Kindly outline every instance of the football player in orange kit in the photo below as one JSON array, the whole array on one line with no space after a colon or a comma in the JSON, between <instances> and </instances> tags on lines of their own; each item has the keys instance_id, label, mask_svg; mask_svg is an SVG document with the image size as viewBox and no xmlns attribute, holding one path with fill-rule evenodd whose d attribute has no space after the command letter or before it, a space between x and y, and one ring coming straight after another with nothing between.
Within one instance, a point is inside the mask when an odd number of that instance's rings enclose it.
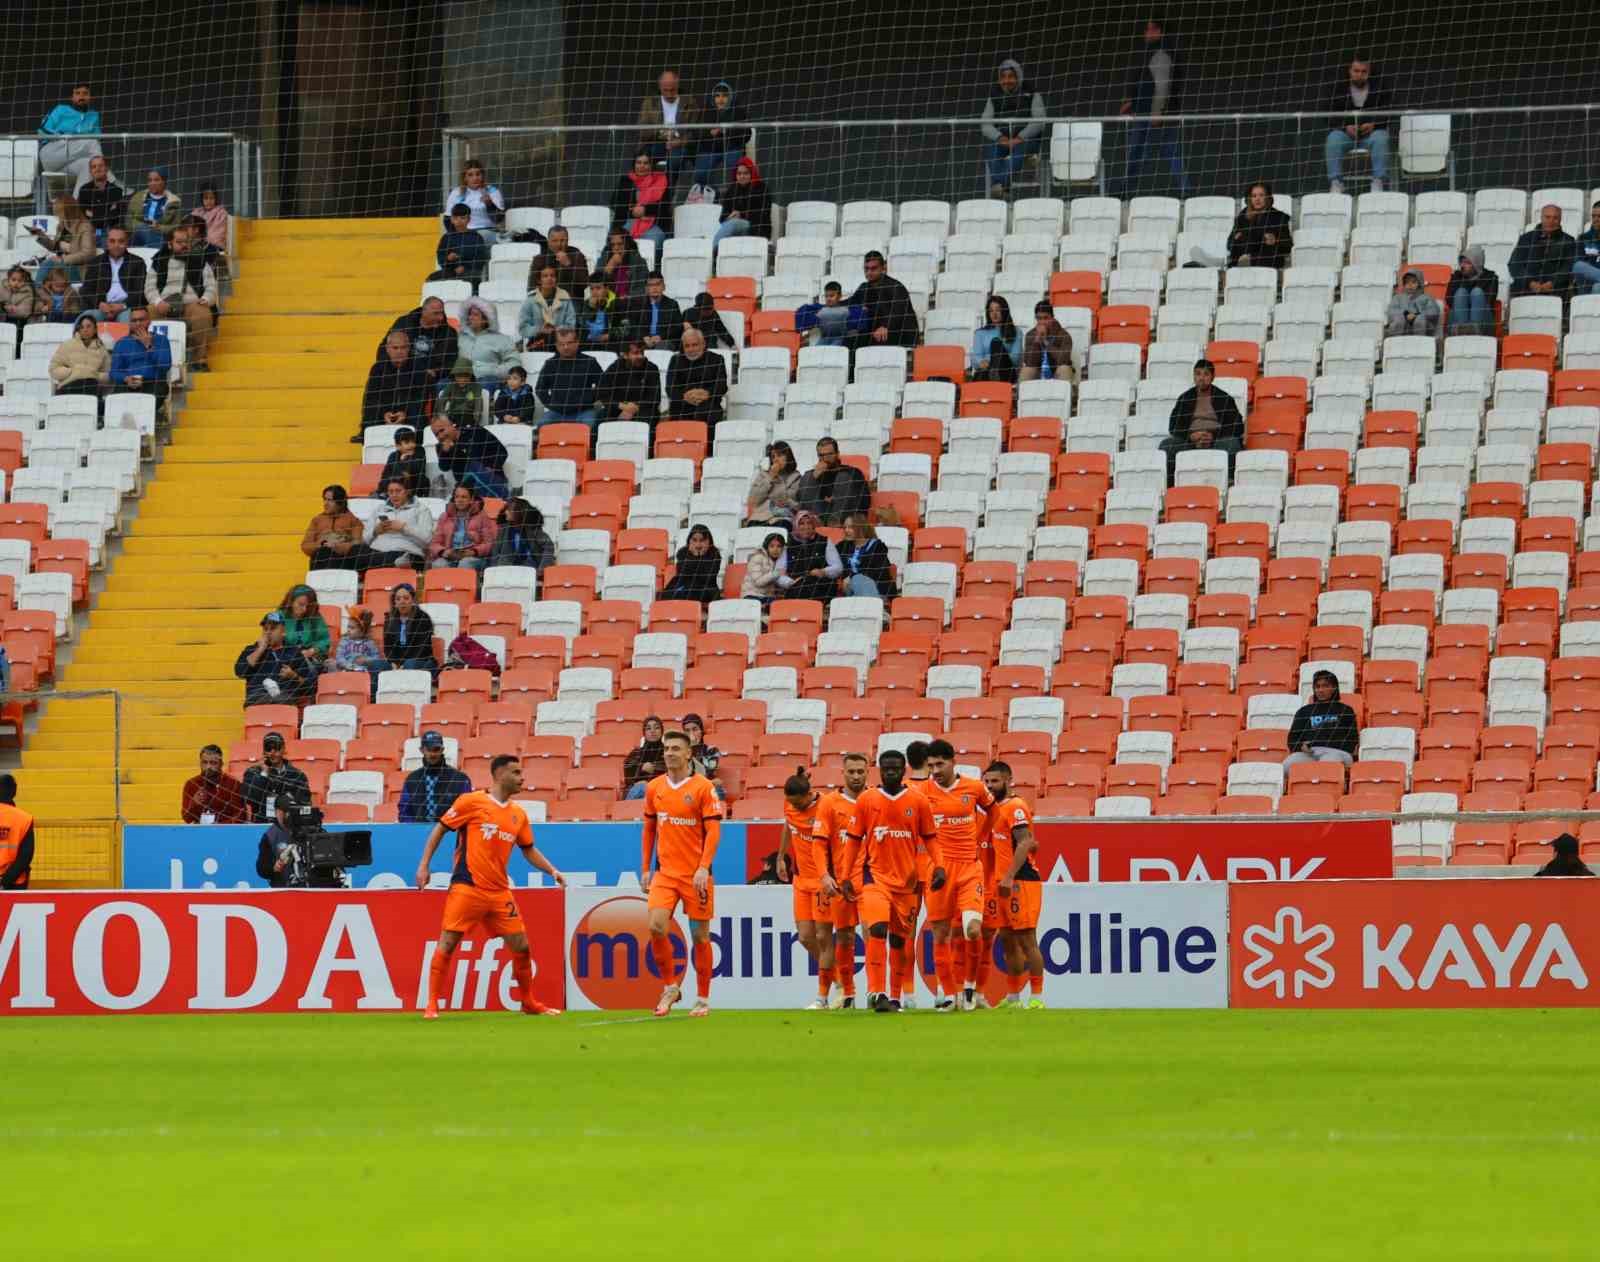
<instances>
[{"instance_id":1,"label":"football player in orange kit","mask_svg":"<svg viewBox=\"0 0 1600 1262\"><path fill-rule=\"evenodd\" d=\"M984 771L984 782L997 803L991 814L991 844L989 848L993 887L985 904L985 936L990 934L992 926L1000 931L1009 983L1008 996L1001 1006L1022 1007L1021 993L1025 983L1031 987L1030 1009L1043 1009L1044 962L1036 937L1042 901L1041 877L1031 858L1038 845L1033 833L1031 810L1023 799L1012 792L1012 769L1005 762L996 760ZM993 951L986 942L985 951Z\"/></svg>"},{"instance_id":2,"label":"football player in orange kit","mask_svg":"<svg viewBox=\"0 0 1600 1262\"><path fill-rule=\"evenodd\" d=\"M927 852L919 852L917 859L918 882L917 886L918 914L912 918L912 932L907 936L901 969L902 990L899 996L903 1010L915 1009L915 991L917 979L917 961L921 948L922 930L930 924L922 914L925 910L931 866ZM912 740L906 745L905 753L907 765L906 782L909 787L920 792L926 784L929 774L927 769L928 741ZM939 997L939 986L936 979L933 987L936 1003Z\"/></svg>"},{"instance_id":3,"label":"football player in orange kit","mask_svg":"<svg viewBox=\"0 0 1600 1262\"><path fill-rule=\"evenodd\" d=\"M840 887L847 899L857 897L854 875L858 860L861 864L860 917L868 927L867 962L869 1001L875 1013L899 1012L898 988L903 948L916 908L916 854L927 848L933 863L929 885L931 891L943 889L946 874L940 859L938 833L926 798L903 783L906 761L902 752L890 749L878 755L881 788L866 790L857 802L854 817L849 827L845 861L846 876ZM886 985L886 969L891 975L892 992Z\"/></svg>"},{"instance_id":4,"label":"football player in orange kit","mask_svg":"<svg viewBox=\"0 0 1600 1262\"><path fill-rule=\"evenodd\" d=\"M719 840L723 807L710 780L693 771L691 741L683 731L669 731L663 736L665 773L650 781L645 792L640 885L647 894L651 953L665 987L653 1014L662 1018L683 997L668 930L670 922L680 902L690 918L692 956L697 980L697 998L689 1016L707 1017L713 960L708 928L714 911L714 886L710 871Z\"/></svg>"},{"instance_id":5,"label":"football player in orange kit","mask_svg":"<svg viewBox=\"0 0 1600 1262\"><path fill-rule=\"evenodd\" d=\"M989 834L988 813L995 800L981 782L956 775L954 747L942 738L929 743L928 759L930 778L921 788L934 816L939 836L939 848L949 880L937 891L930 885L926 911L933 930L935 968L946 996L935 1005L935 1012L972 1011L977 1007L978 974L983 970L981 933L984 898L984 875L979 858L979 839ZM952 943L953 923L959 919L962 933Z\"/></svg>"},{"instance_id":6,"label":"football player in orange kit","mask_svg":"<svg viewBox=\"0 0 1600 1262\"><path fill-rule=\"evenodd\" d=\"M848 832L859 799L866 790L869 764L865 754L851 752L843 756L844 788L823 795L816 807L813 837L814 859L820 885L816 900L815 914L819 932L827 925L832 924L834 971L841 993L830 997L830 1007L851 1009L855 1007L856 928L859 922L859 900L846 898L841 889L847 875L859 891L863 877L862 871L847 872L845 865Z\"/></svg>"},{"instance_id":7,"label":"football player in orange kit","mask_svg":"<svg viewBox=\"0 0 1600 1262\"><path fill-rule=\"evenodd\" d=\"M817 909L820 884L813 843L816 812L820 798L803 769L799 769L784 784L784 824L781 832L777 862L777 874L780 881L788 881L793 870L794 913L797 935L802 945L817 963L818 995L806 1008L810 1010L827 1010L834 983L834 951L831 916L820 916Z\"/></svg>"},{"instance_id":8,"label":"football player in orange kit","mask_svg":"<svg viewBox=\"0 0 1600 1262\"><path fill-rule=\"evenodd\" d=\"M522 787L522 768L516 756L501 754L491 761L492 792L476 792L460 795L429 832L415 879L419 889L427 888L430 862L446 830L456 830L457 838L452 873L439 938L431 958L425 1019L435 1019L449 965L463 935L480 925L489 936L500 936L512 955L512 971L520 989L523 1013L560 1016L560 1011L532 998L532 969L527 937L506 869L512 846L519 848L529 863L565 887L565 877L534 847L531 827L525 810L511 799Z\"/></svg>"}]
</instances>

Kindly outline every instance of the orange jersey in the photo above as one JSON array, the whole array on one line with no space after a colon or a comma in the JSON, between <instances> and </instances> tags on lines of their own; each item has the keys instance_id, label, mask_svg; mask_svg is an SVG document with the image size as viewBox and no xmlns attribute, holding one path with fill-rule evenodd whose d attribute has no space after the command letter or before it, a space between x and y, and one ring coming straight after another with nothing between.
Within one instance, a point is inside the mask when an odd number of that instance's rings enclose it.
<instances>
[{"instance_id":1,"label":"orange jersey","mask_svg":"<svg viewBox=\"0 0 1600 1262\"><path fill-rule=\"evenodd\" d=\"M990 815L992 845L989 871L996 882L1006 877L1010 871L1015 852L1014 833L1020 828L1032 829L1033 823L1030 809L1023 799L1015 795L997 804ZM1030 859L1017 874L1018 879L1036 881L1040 878Z\"/></svg>"},{"instance_id":2,"label":"orange jersey","mask_svg":"<svg viewBox=\"0 0 1600 1262\"><path fill-rule=\"evenodd\" d=\"M817 797L806 809L798 811L785 799L783 807L784 819L789 832L789 846L794 862L793 884L796 890L815 893L819 888L822 870L817 867L812 841L817 810L821 800Z\"/></svg>"},{"instance_id":3,"label":"orange jersey","mask_svg":"<svg viewBox=\"0 0 1600 1262\"><path fill-rule=\"evenodd\" d=\"M931 857L927 851L923 850L918 852L916 859L918 878L922 885L924 895L932 876L933 865ZM904 782L911 789L920 793L929 782L929 778L925 776L920 779L912 779L908 775Z\"/></svg>"},{"instance_id":4,"label":"orange jersey","mask_svg":"<svg viewBox=\"0 0 1600 1262\"><path fill-rule=\"evenodd\" d=\"M468 885L489 893L509 891L512 887L506 870L512 847L530 845L534 839L526 812L517 802L500 803L487 791L478 791L460 795L439 821L446 827L456 830L457 837L451 883Z\"/></svg>"},{"instance_id":5,"label":"orange jersey","mask_svg":"<svg viewBox=\"0 0 1600 1262\"><path fill-rule=\"evenodd\" d=\"M931 779L922 783L921 792L928 801L938 830L940 850L946 866L979 858L980 835L987 830L987 813L994 804L993 797L980 781L958 776L947 789Z\"/></svg>"},{"instance_id":6,"label":"orange jersey","mask_svg":"<svg viewBox=\"0 0 1600 1262\"><path fill-rule=\"evenodd\" d=\"M813 830L813 860L819 881L824 872L841 882L848 876L859 887L862 882L861 861L859 855L855 872L845 872L847 837L856 811L856 800L850 798L841 790L834 790L822 796L815 808Z\"/></svg>"},{"instance_id":7,"label":"orange jersey","mask_svg":"<svg viewBox=\"0 0 1600 1262\"><path fill-rule=\"evenodd\" d=\"M862 851L863 884L882 884L896 891L911 891L918 879L916 857L920 848L937 846L937 829L926 798L922 794L906 788L892 798L880 788L869 788L858 800L849 831L850 842L847 863Z\"/></svg>"},{"instance_id":8,"label":"orange jersey","mask_svg":"<svg viewBox=\"0 0 1600 1262\"><path fill-rule=\"evenodd\" d=\"M716 847L712 834L724 816L723 808L710 781L697 773L675 784L664 773L650 781L645 792L644 819L654 822L656 865L661 874L689 879L700 866L710 868Z\"/></svg>"}]
</instances>

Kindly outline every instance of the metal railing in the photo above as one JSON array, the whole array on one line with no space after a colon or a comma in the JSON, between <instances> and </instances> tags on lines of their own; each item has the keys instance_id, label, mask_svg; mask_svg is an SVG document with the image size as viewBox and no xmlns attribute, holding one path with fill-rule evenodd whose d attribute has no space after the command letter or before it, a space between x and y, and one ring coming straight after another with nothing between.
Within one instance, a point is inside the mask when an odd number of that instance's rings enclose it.
<instances>
[{"instance_id":1,"label":"metal railing","mask_svg":"<svg viewBox=\"0 0 1600 1262\"><path fill-rule=\"evenodd\" d=\"M259 215L264 202L264 175L260 142L240 132L199 130L160 132L107 132L91 137L55 137L31 133L0 134L0 154L9 155L12 177L28 162L34 163L30 178L13 181L10 191L19 194L9 200L31 199L34 213L47 214L53 193L60 191L60 181L54 189L37 151L54 140L97 140L118 183L132 195L144 187L143 174L156 165L168 169L169 183L189 206L198 200L195 190L201 182L214 182L230 213L244 218Z\"/></svg>"},{"instance_id":2,"label":"metal railing","mask_svg":"<svg viewBox=\"0 0 1600 1262\"><path fill-rule=\"evenodd\" d=\"M1049 116L1039 155L1017 178L1018 192L1067 195L1051 173L1051 134L1056 125L1097 124L1102 128L1101 167L1095 178L1073 186L1080 193L1106 191L1128 195L1178 191L1162 143L1175 136L1188 193L1241 193L1250 182L1263 178L1289 194L1327 189L1324 142L1334 122L1349 122L1353 112L1298 111L1166 115L1149 135L1139 180L1125 188L1129 150L1149 119L1122 115ZM937 198L951 201L988 194L979 117L935 117L915 119L800 119L751 122L751 150L780 201ZM1420 109L1356 115L1362 121L1388 124L1392 182L1397 187L1578 186L1587 190L1600 161L1594 102L1569 105ZM441 132L440 157L445 185L454 181L467 157L480 158L513 205L561 205L606 203L647 130L635 123L449 128ZM1409 116L1450 118L1448 158L1436 172L1406 172L1399 163L1399 119ZM679 125L685 134L710 131L711 123ZM680 180L693 181L693 162Z\"/></svg>"}]
</instances>

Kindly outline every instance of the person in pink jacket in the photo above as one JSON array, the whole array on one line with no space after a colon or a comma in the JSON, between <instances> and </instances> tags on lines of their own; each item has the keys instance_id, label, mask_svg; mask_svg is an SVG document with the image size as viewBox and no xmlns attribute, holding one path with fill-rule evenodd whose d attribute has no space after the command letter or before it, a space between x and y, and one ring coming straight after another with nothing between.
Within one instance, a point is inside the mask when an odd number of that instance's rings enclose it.
<instances>
[{"instance_id":1,"label":"person in pink jacket","mask_svg":"<svg viewBox=\"0 0 1600 1262\"><path fill-rule=\"evenodd\" d=\"M497 534L497 527L485 511L483 499L463 484L454 488L450 501L435 527L429 549L430 565L435 568L454 567L481 570L486 564Z\"/></svg>"}]
</instances>

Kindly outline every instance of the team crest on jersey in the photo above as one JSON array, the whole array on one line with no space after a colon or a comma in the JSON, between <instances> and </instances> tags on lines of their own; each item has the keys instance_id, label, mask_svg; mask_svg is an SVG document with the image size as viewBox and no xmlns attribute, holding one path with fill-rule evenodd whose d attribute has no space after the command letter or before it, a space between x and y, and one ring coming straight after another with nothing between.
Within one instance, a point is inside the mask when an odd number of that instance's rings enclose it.
<instances>
[{"instance_id":1,"label":"team crest on jersey","mask_svg":"<svg viewBox=\"0 0 1600 1262\"><path fill-rule=\"evenodd\" d=\"M961 800L964 807L971 805L973 799L970 794L961 794Z\"/></svg>"},{"instance_id":2,"label":"team crest on jersey","mask_svg":"<svg viewBox=\"0 0 1600 1262\"><path fill-rule=\"evenodd\" d=\"M694 804L693 795L687 793L683 795L683 803L686 808L692 808Z\"/></svg>"}]
</instances>

